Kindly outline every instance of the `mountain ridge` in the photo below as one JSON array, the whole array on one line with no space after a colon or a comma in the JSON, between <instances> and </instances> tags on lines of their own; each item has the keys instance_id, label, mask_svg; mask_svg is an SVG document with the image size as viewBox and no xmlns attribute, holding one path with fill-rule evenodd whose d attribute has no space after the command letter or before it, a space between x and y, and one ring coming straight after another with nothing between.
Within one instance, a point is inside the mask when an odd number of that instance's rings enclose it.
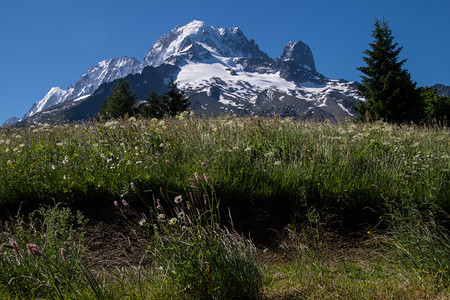
<instances>
[{"instance_id":1,"label":"mountain ridge","mask_svg":"<svg viewBox=\"0 0 450 300\"><path fill-rule=\"evenodd\" d=\"M288 43L278 58L273 59L260 49L254 40L249 40L238 27L224 28L211 26L201 21L195 20L184 26L177 26L154 43L140 63L136 58L124 57L105 60L92 67L80 77L74 87L70 86L67 90L56 87L51 89L44 98L35 103L23 119L24 123L31 123L38 119L45 120L44 115L55 115L59 110L63 116L63 109L73 109L91 98L93 94L107 96L107 91L96 93L102 84L108 84L117 79L136 74L133 89L148 85L149 75L164 69L168 71L170 67L158 68L165 65L177 67L161 76L164 83L172 76L189 98L193 99L191 108L201 113L207 113L211 106L219 111L237 113L259 113L263 111L270 111L304 117L310 116L337 119L354 116L353 106L362 99L356 93L356 82L348 82L344 80L330 79L316 71L312 50L301 41ZM97 111L92 111L84 117L96 115ZM71 105L59 105L70 101ZM149 67L156 68L145 71ZM42 116L34 117L37 113ZM51 109L55 114L50 114Z\"/></svg>"}]
</instances>

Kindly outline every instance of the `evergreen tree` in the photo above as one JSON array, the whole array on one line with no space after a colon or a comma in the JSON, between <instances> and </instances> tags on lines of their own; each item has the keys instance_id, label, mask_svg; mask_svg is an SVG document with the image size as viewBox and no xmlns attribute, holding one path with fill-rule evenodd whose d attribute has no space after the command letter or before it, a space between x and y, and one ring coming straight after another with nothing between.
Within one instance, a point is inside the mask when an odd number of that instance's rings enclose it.
<instances>
[{"instance_id":1,"label":"evergreen tree","mask_svg":"<svg viewBox=\"0 0 450 300\"><path fill-rule=\"evenodd\" d=\"M140 108L140 112L143 116L153 118L162 118L166 115L167 111L166 104L164 100L163 102L163 97L159 95L154 91L147 97L146 102L147 103L143 103L139 108Z\"/></svg>"},{"instance_id":2,"label":"evergreen tree","mask_svg":"<svg viewBox=\"0 0 450 300\"><path fill-rule=\"evenodd\" d=\"M176 83L174 82L173 78L172 78L167 87L168 87L168 91L163 95L163 102L165 102L167 107L167 114L170 116L175 116L180 113L186 110L190 104L185 96L184 92L179 90Z\"/></svg>"},{"instance_id":3,"label":"evergreen tree","mask_svg":"<svg viewBox=\"0 0 450 300\"><path fill-rule=\"evenodd\" d=\"M146 100L146 103L142 104L140 108L140 111L144 116L154 118L161 118L165 117L174 116L186 110L190 104L184 94L184 92L179 90L176 84L172 78L167 87L167 91L163 95L159 95L154 91L150 94Z\"/></svg>"},{"instance_id":4,"label":"evergreen tree","mask_svg":"<svg viewBox=\"0 0 450 300\"><path fill-rule=\"evenodd\" d=\"M421 96L424 102L424 111L425 117L428 121L432 121L445 122L450 115L450 97L438 95L435 89L428 87L422 87L418 89Z\"/></svg>"},{"instance_id":5,"label":"evergreen tree","mask_svg":"<svg viewBox=\"0 0 450 300\"><path fill-rule=\"evenodd\" d=\"M399 55L402 49L398 44L393 42L394 38L391 31L388 27L387 21L377 19L375 23L375 28L372 35L374 42L369 44L372 49L364 51L367 56L362 58L366 65L357 69L367 76L361 76L362 80L362 85L358 87L359 94L365 98L367 102L362 102L355 108L363 117L368 110L371 119L379 119L384 118L386 121L397 122L413 121L418 122L423 118L423 108L422 99L416 87L416 83L412 82L411 77L408 71L402 67L406 60L399 60Z\"/></svg>"},{"instance_id":6,"label":"evergreen tree","mask_svg":"<svg viewBox=\"0 0 450 300\"><path fill-rule=\"evenodd\" d=\"M107 97L107 100L105 100L103 106L100 110L101 115L108 115L113 118L117 118L122 117L126 114L132 115L134 111L134 107L136 104L138 99L136 95L132 90L129 84L125 79L121 78L117 82L116 86L111 89L111 95Z\"/></svg>"}]
</instances>

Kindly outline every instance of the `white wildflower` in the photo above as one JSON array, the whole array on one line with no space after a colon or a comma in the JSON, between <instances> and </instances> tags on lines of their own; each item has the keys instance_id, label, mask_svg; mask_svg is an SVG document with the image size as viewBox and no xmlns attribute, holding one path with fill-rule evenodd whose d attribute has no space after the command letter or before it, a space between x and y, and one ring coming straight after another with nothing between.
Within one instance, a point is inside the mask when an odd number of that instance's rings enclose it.
<instances>
[{"instance_id":1,"label":"white wildflower","mask_svg":"<svg viewBox=\"0 0 450 300\"><path fill-rule=\"evenodd\" d=\"M174 198L174 202L177 204L180 204L182 201L182 195L179 195Z\"/></svg>"},{"instance_id":2,"label":"white wildflower","mask_svg":"<svg viewBox=\"0 0 450 300\"><path fill-rule=\"evenodd\" d=\"M269 152L265 154L265 157L270 157L274 156L274 152Z\"/></svg>"}]
</instances>

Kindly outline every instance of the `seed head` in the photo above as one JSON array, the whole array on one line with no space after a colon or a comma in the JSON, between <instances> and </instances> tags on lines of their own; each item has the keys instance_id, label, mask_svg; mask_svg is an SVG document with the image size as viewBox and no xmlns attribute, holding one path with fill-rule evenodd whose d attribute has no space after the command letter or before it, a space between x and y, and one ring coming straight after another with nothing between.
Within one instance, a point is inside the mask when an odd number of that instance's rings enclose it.
<instances>
[{"instance_id":1,"label":"seed head","mask_svg":"<svg viewBox=\"0 0 450 300\"><path fill-rule=\"evenodd\" d=\"M33 244L26 244L27 251L28 253L33 255L36 256L40 257L44 255L42 253L39 249L37 245Z\"/></svg>"},{"instance_id":2,"label":"seed head","mask_svg":"<svg viewBox=\"0 0 450 300\"><path fill-rule=\"evenodd\" d=\"M19 247L16 241L11 241L10 245L13 247L15 253L18 254L19 254Z\"/></svg>"},{"instance_id":3,"label":"seed head","mask_svg":"<svg viewBox=\"0 0 450 300\"><path fill-rule=\"evenodd\" d=\"M67 253L65 249L64 248L60 248L60 252L61 256L64 261L67 261Z\"/></svg>"},{"instance_id":4,"label":"seed head","mask_svg":"<svg viewBox=\"0 0 450 300\"><path fill-rule=\"evenodd\" d=\"M167 164L171 167L172 167L172 165L169 160L166 159L165 162Z\"/></svg>"}]
</instances>

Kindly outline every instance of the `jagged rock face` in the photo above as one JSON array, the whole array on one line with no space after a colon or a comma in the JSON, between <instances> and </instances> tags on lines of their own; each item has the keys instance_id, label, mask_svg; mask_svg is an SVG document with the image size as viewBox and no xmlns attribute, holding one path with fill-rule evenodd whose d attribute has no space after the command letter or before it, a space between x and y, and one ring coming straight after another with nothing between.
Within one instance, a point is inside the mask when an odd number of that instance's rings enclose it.
<instances>
[{"instance_id":1,"label":"jagged rock face","mask_svg":"<svg viewBox=\"0 0 450 300\"><path fill-rule=\"evenodd\" d=\"M118 78L126 77L142 101L151 92L150 87L162 92L162 86L172 77L189 98L192 109L205 114L235 113L239 115L276 112L284 115L304 117L339 119L355 115L352 107L362 100L356 93L356 83L339 80L330 79L317 72L312 52L308 46L302 42L289 42L284 48L279 58L273 59L263 52L253 40L248 40L240 29L235 27L227 29L211 26L200 21L194 21L182 27L178 26L154 43L141 64L134 58L125 57L103 61L88 70L77 82L74 87L70 87L66 90L54 88L40 101L35 104L27 117L40 122L46 120L50 121L60 115L59 120L65 119L70 121L96 115L102 102L98 99L106 99L110 88ZM45 115L33 116L39 112L45 112Z\"/></svg>"},{"instance_id":2,"label":"jagged rock face","mask_svg":"<svg viewBox=\"0 0 450 300\"><path fill-rule=\"evenodd\" d=\"M310 49L307 45L300 41L293 43L291 40L284 48L281 55L278 60L283 61L293 61L296 65L312 70L310 71L316 72L316 69L313 55Z\"/></svg>"},{"instance_id":3,"label":"jagged rock face","mask_svg":"<svg viewBox=\"0 0 450 300\"><path fill-rule=\"evenodd\" d=\"M249 41L239 28L232 28L226 29L218 27L214 27L200 21L194 21L182 27L178 26L173 29L170 33L163 36L154 44L147 54L143 63L143 67L148 66L157 66L168 61L174 61L174 56L184 56L190 52L190 59L194 56L193 52L197 54L202 59L196 58L192 61L200 61L205 59L200 53L205 51L214 52L224 57L259 57L268 58L267 54L261 51L253 40Z\"/></svg>"},{"instance_id":4,"label":"jagged rock face","mask_svg":"<svg viewBox=\"0 0 450 300\"><path fill-rule=\"evenodd\" d=\"M24 117L25 118L30 117L35 114L46 110L55 105L68 101L72 101L79 98L92 94L101 84L111 82L119 78L123 78L129 74L133 74L137 72L140 66L140 63L137 59L128 57L120 57L122 58L117 58L105 60L90 68L89 68L87 72L79 78L74 87L70 86L65 90L59 87L54 87L39 101L35 103L30 110Z\"/></svg>"},{"instance_id":5,"label":"jagged rock face","mask_svg":"<svg viewBox=\"0 0 450 300\"><path fill-rule=\"evenodd\" d=\"M441 84L437 84L431 87L436 90L436 91L438 95L450 97L450 86L446 86Z\"/></svg>"}]
</instances>

